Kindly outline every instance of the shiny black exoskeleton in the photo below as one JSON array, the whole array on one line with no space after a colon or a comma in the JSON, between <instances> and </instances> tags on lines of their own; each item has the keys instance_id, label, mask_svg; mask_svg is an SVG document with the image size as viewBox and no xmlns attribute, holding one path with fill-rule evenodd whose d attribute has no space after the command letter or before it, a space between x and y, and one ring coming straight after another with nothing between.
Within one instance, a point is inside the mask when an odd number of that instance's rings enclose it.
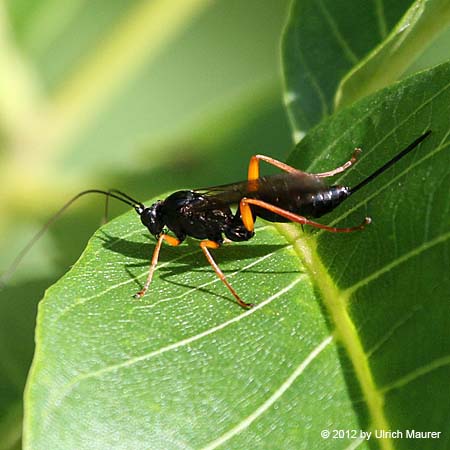
<instances>
[{"instance_id":1,"label":"shiny black exoskeleton","mask_svg":"<svg viewBox=\"0 0 450 450\"><path fill-rule=\"evenodd\" d=\"M174 192L163 201L158 201L148 208L144 209L140 215L142 223L149 229L150 233L157 237L163 232L164 226L173 232L181 243L188 236L198 239L206 239L220 243L223 243L223 235L233 241L247 241L255 234L246 229L241 220L239 213L234 214L228 205L220 199L190 190Z\"/></svg>"},{"instance_id":2,"label":"shiny black exoskeleton","mask_svg":"<svg viewBox=\"0 0 450 450\"><path fill-rule=\"evenodd\" d=\"M140 214L142 223L147 227L152 235L158 237L166 226L181 242L188 236L198 239L207 239L222 244L224 236L232 241L245 241L253 238L254 232L246 229L242 221L239 209L234 213L229 206L237 203L244 197L258 199L300 215L311 217L319 217L331 211L350 195L350 188L339 186L326 187L322 180L311 175L301 177L291 174L281 174L270 177L262 177L255 181L246 181L225 186L221 186L219 192L214 192L215 187L207 193L190 190L178 191L172 194L164 200L159 200L151 206L142 210ZM258 206L251 206L254 218L259 217L272 222L286 222L290 220Z\"/></svg>"}]
</instances>

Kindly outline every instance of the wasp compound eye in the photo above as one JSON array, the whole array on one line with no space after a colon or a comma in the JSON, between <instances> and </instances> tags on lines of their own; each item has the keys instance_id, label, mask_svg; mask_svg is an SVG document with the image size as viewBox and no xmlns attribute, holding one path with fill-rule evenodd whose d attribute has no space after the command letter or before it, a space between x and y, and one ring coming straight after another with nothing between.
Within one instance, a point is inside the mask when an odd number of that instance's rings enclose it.
<instances>
[{"instance_id":1,"label":"wasp compound eye","mask_svg":"<svg viewBox=\"0 0 450 450\"><path fill-rule=\"evenodd\" d=\"M164 224L162 210L164 201L159 200L151 206L143 210L140 215L143 225L147 227L152 235L159 236L164 228Z\"/></svg>"}]
</instances>

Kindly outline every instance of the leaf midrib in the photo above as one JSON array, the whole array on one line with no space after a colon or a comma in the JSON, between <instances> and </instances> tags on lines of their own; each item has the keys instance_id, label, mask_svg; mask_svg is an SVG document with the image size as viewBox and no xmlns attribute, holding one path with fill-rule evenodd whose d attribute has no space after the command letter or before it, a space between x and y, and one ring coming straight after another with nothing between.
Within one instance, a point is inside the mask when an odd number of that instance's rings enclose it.
<instances>
[{"instance_id":1,"label":"leaf midrib","mask_svg":"<svg viewBox=\"0 0 450 450\"><path fill-rule=\"evenodd\" d=\"M344 291L340 290L327 271L317 252L317 238L313 236L307 236L296 227L292 225L277 225L278 230L292 244L295 251L303 263L311 279L320 292L323 303L334 323L336 340L340 341L353 366L354 372L359 384L371 418L370 427L374 430L379 429L390 430L389 422L383 413L384 396L376 386L369 364L368 356L364 349L356 327L349 314L347 309L349 293ZM383 438L379 440L382 450L393 450L392 440Z\"/></svg>"}]
</instances>

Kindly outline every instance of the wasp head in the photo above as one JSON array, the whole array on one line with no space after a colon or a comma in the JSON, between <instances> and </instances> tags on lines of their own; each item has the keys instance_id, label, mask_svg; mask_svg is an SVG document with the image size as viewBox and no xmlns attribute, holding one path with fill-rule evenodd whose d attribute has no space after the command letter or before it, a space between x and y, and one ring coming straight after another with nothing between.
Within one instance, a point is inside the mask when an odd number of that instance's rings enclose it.
<instances>
[{"instance_id":1,"label":"wasp head","mask_svg":"<svg viewBox=\"0 0 450 450\"><path fill-rule=\"evenodd\" d=\"M143 225L147 227L152 235L158 238L163 229L165 224L163 218L162 211L163 201L159 200L149 207L144 208L142 211L137 211L140 216Z\"/></svg>"}]
</instances>

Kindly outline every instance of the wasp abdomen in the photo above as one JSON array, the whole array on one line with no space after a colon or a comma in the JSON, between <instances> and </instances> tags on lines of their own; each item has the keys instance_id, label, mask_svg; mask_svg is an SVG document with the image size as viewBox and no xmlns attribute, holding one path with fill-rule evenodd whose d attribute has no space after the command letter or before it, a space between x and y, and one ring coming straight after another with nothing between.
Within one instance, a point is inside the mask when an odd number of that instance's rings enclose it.
<instances>
[{"instance_id":1,"label":"wasp abdomen","mask_svg":"<svg viewBox=\"0 0 450 450\"><path fill-rule=\"evenodd\" d=\"M319 217L330 212L343 202L351 193L349 188L344 186L332 186L328 188L318 192L312 195L311 208L309 213L313 217Z\"/></svg>"}]
</instances>

